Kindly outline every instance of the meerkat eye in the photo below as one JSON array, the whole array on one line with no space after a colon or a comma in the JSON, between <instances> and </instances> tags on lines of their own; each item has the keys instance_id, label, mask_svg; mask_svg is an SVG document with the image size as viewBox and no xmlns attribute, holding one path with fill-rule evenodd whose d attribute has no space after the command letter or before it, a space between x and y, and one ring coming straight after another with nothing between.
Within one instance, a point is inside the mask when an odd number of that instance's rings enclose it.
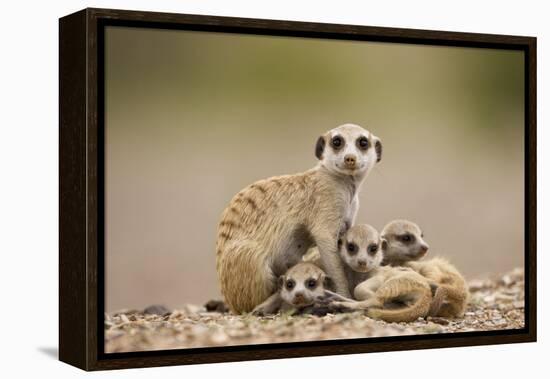
<instances>
[{"instance_id":1,"label":"meerkat eye","mask_svg":"<svg viewBox=\"0 0 550 379\"><path fill-rule=\"evenodd\" d=\"M340 136L334 136L331 141L332 146L336 149L343 147L344 141L342 137Z\"/></svg>"},{"instance_id":2,"label":"meerkat eye","mask_svg":"<svg viewBox=\"0 0 550 379\"><path fill-rule=\"evenodd\" d=\"M365 150L369 147L369 142L367 138L363 136L357 139L357 145L360 149Z\"/></svg>"},{"instance_id":3,"label":"meerkat eye","mask_svg":"<svg viewBox=\"0 0 550 379\"><path fill-rule=\"evenodd\" d=\"M306 281L306 287L310 289L312 289L316 287L317 285L317 281L315 279L311 278Z\"/></svg>"},{"instance_id":4,"label":"meerkat eye","mask_svg":"<svg viewBox=\"0 0 550 379\"><path fill-rule=\"evenodd\" d=\"M378 245L376 244L373 244L369 245L368 249L368 253L372 255L373 254L377 252L378 250Z\"/></svg>"},{"instance_id":5,"label":"meerkat eye","mask_svg":"<svg viewBox=\"0 0 550 379\"><path fill-rule=\"evenodd\" d=\"M406 235L401 236L401 240L404 242L408 243L413 242L414 238L413 236L409 234L404 234Z\"/></svg>"},{"instance_id":6,"label":"meerkat eye","mask_svg":"<svg viewBox=\"0 0 550 379\"><path fill-rule=\"evenodd\" d=\"M287 290L291 290L295 287L295 283L294 280L289 280L287 281L285 287L286 285Z\"/></svg>"},{"instance_id":7,"label":"meerkat eye","mask_svg":"<svg viewBox=\"0 0 550 379\"><path fill-rule=\"evenodd\" d=\"M347 248L348 253L353 254L355 254L357 252L358 248L356 244L352 243L348 243L346 248Z\"/></svg>"}]
</instances>

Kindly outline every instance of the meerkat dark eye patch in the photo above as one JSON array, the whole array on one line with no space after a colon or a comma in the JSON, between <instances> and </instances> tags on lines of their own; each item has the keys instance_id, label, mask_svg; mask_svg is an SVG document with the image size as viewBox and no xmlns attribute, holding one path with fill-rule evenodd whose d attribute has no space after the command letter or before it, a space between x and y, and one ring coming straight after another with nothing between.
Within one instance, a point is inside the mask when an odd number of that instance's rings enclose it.
<instances>
[{"instance_id":1,"label":"meerkat dark eye patch","mask_svg":"<svg viewBox=\"0 0 550 379\"><path fill-rule=\"evenodd\" d=\"M345 141L342 136L337 135L331 138L331 145L334 150L337 151L341 149L345 146Z\"/></svg>"},{"instance_id":2,"label":"meerkat dark eye patch","mask_svg":"<svg viewBox=\"0 0 550 379\"><path fill-rule=\"evenodd\" d=\"M325 148L326 142L324 137L322 136L320 136L317 141L315 149L315 155L320 161L323 157L323 153Z\"/></svg>"},{"instance_id":3,"label":"meerkat dark eye patch","mask_svg":"<svg viewBox=\"0 0 550 379\"><path fill-rule=\"evenodd\" d=\"M366 150L369 148L370 144L369 140L366 137L362 136L356 140L356 144L358 148L362 150Z\"/></svg>"},{"instance_id":4,"label":"meerkat dark eye patch","mask_svg":"<svg viewBox=\"0 0 550 379\"><path fill-rule=\"evenodd\" d=\"M310 289L314 289L317 285L317 280L313 278L310 278L306 280L305 283L306 288Z\"/></svg>"},{"instance_id":5,"label":"meerkat dark eye patch","mask_svg":"<svg viewBox=\"0 0 550 379\"><path fill-rule=\"evenodd\" d=\"M289 279L288 281L287 279L285 286L287 290L292 290L295 286L295 281L291 279Z\"/></svg>"},{"instance_id":6,"label":"meerkat dark eye patch","mask_svg":"<svg viewBox=\"0 0 550 379\"><path fill-rule=\"evenodd\" d=\"M405 235L401 235L400 238L401 241L407 244L413 243L415 240L415 239L414 235L410 234L403 234Z\"/></svg>"},{"instance_id":7,"label":"meerkat dark eye patch","mask_svg":"<svg viewBox=\"0 0 550 379\"><path fill-rule=\"evenodd\" d=\"M378 250L379 246L376 244L370 244L368 247L367 251L370 255L374 255Z\"/></svg>"},{"instance_id":8,"label":"meerkat dark eye patch","mask_svg":"<svg viewBox=\"0 0 550 379\"><path fill-rule=\"evenodd\" d=\"M347 250L349 254L353 254L357 253L358 249L358 246L354 243L348 243L346 247Z\"/></svg>"},{"instance_id":9,"label":"meerkat dark eye patch","mask_svg":"<svg viewBox=\"0 0 550 379\"><path fill-rule=\"evenodd\" d=\"M375 150L377 157L377 162L381 162L380 161L382 157L382 145L380 141L378 139L375 143Z\"/></svg>"}]
</instances>

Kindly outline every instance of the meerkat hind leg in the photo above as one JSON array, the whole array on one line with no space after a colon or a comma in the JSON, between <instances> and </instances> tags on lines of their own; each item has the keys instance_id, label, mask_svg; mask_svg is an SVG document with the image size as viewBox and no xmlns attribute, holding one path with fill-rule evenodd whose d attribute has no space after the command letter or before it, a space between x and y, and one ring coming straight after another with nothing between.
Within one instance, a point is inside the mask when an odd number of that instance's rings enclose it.
<instances>
[{"instance_id":1,"label":"meerkat hind leg","mask_svg":"<svg viewBox=\"0 0 550 379\"><path fill-rule=\"evenodd\" d=\"M381 308L383 305L377 298L373 297L373 298L361 301L335 301L331 302L331 307L336 309L351 310L366 310L370 308Z\"/></svg>"},{"instance_id":2,"label":"meerkat hind leg","mask_svg":"<svg viewBox=\"0 0 550 379\"><path fill-rule=\"evenodd\" d=\"M323 300L338 301L344 301L342 302L348 301L346 302L354 301L354 299L348 298L343 296L339 294L329 290L325 290L325 295L323 298Z\"/></svg>"}]
</instances>

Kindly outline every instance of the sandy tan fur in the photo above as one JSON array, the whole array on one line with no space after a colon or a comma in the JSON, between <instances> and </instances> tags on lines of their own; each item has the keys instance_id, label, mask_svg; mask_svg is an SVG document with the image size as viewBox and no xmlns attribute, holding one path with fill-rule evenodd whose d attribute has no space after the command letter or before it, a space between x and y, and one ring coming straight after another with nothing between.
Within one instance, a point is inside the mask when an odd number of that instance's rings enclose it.
<instances>
[{"instance_id":1,"label":"sandy tan fur","mask_svg":"<svg viewBox=\"0 0 550 379\"><path fill-rule=\"evenodd\" d=\"M388 251L384 263L394 266L401 266L410 268L417 272L428 280L430 284L435 290L429 315L444 317L462 317L469 300L469 291L465 279L457 269L448 260L441 258L435 258L428 260L418 261L427 253L418 247L422 244L425 244L422 233L417 225L409 221L403 220L396 220L389 223L382 231L382 237L388 240ZM399 235L406 231L414 234L416 243L412 243L406 246L398 241L395 235Z\"/></svg>"},{"instance_id":2,"label":"sandy tan fur","mask_svg":"<svg viewBox=\"0 0 550 379\"><path fill-rule=\"evenodd\" d=\"M286 273L279 278L277 291L263 302L254 308L253 314L260 316L282 312L299 311L307 307L311 306L326 295L325 290L329 282L325 272L315 265L308 262L302 262L288 269ZM289 279L296 283L292 289L288 289L285 285ZM309 280L313 280L317 283L314 288L309 288L306 284ZM298 302L297 296L300 297Z\"/></svg>"},{"instance_id":3,"label":"sandy tan fur","mask_svg":"<svg viewBox=\"0 0 550 379\"><path fill-rule=\"evenodd\" d=\"M435 284L436 288L432 307L430 311L430 315L450 318L457 317L462 317L469 301L469 292L467 284L464 278L456 268L446 260L442 258L437 257L432 259L424 261L419 261L406 263L405 266L411 268L426 278L430 283Z\"/></svg>"},{"instance_id":4,"label":"sandy tan fur","mask_svg":"<svg viewBox=\"0 0 550 379\"><path fill-rule=\"evenodd\" d=\"M432 295L430 287L426 279L411 269L395 268L387 266L381 267L383 255L382 247L384 243L380 239L376 230L368 225L355 225L342 238L343 242L340 252L341 258L350 270L361 276L350 277L350 282L354 287L354 296L356 300L340 301L333 302L331 306L354 310L366 310L368 316L390 322L403 322L412 321L418 318L427 316L432 300ZM351 255L346 249L346 244L353 241L357 246L358 250ZM368 254L367 248L375 244L380 244L378 251ZM367 264L363 267L356 263L360 259L366 260ZM359 283L354 281L359 279Z\"/></svg>"},{"instance_id":5,"label":"sandy tan fur","mask_svg":"<svg viewBox=\"0 0 550 379\"><path fill-rule=\"evenodd\" d=\"M300 174L279 176L259 181L245 188L236 195L222 213L216 246L217 269L222 295L233 313L249 312L273 294L276 290L276 279L301 260L306 251L315 244L319 249L323 268L333 280L337 293L350 296L342 265L336 254L338 233L342 228L353 223L358 206L357 193L363 180L377 160L375 145L379 147L379 140L369 132L355 125L348 124L332 130L319 138L315 155L321 160L316 167ZM335 133L350 139L363 134L371 141L372 146L366 151L357 153L358 169L334 168L344 160L342 154L329 148L327 144Z\"/></svg>"}]
</instances>

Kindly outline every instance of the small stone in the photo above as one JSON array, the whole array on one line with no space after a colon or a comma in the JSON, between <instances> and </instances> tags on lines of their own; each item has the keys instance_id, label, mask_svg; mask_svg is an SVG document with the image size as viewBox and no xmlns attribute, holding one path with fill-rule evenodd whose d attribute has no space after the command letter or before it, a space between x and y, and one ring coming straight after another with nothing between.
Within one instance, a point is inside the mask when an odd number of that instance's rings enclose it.
<instances>
[{"instance_id":1,"label":"small stone","mask_svg":"<svg viewBox=\"0 0 550 379\"><path fill-rule=\"evenodd\" d=\"M441 317L429 317L428 320L429 321L442 325L447 325L451 322L449 320Z\"/></svg>"},{"instance_id":2,"label":"small stone","mask_svg":"<svg viewBox=\"0 0 550 379\"><path fill-rule=\"evenodd\" d=\"M229 338L226 333L225 333L221 331L218 331L213 334L212 334L210 338L211 342L217 345L222 345L226 343L229 339Z\"/></svg>"},{"instance_id":3,"label":"small stone","mask_svg":"<svg viewBox=\"0 0 550 379\"><path fill-rule=\"evenodd\" d=\"M143 313L145 314L152 315L159 315L163 316L171 313L171 311L166 307L162 305L151 305L144 309Z\"/></svg>"},{"instance_id":4,"label":"small stone","mask_svg":"<svg viewBox=\"0 0 550 379\"><path fill-rule=\"evenodd\" d=\"M225 313L229 312L229 308L227 306L223 301L219 300L209 300L205 305L206 310L210 312L214 312Z\"/></svg>"},{"instance_id":5,"label":"small stone","mask_svg":"<svg viewBox=\"0 0 550 379\"><path fill-rule=\"evenodd\" d=\"M524 301L514 301L512 304L514 308L518 309L520 308L524 308L525 304Z\"/></svg>"},{"instance_id":6,"label":"small stone","mask_svg":"<svg viewBox=\"0 0 550 379\"><path fill-rule=\"evenodd\" d=\"M120 314L120 316L119 316L122 322L125 323L129 323L130 321L126 315L124 314Z\"/></svg>"}]
</instances>

